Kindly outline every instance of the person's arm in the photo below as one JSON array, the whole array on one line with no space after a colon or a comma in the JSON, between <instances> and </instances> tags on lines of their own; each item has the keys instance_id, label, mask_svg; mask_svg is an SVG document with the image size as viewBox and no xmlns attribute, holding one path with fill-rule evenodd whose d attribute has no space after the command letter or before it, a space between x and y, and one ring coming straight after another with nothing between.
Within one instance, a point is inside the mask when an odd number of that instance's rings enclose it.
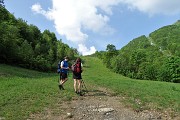
<instances>
[{"instance_id":1,"label":"person's arm","mask_svg":"<svg viewBox=\"0 0 180 120\"><path fill-rule=\"evenodd\" d=\"M64 61L62 61L61 64L61 69L69 69L69 67L63 67L64 63Z\"/></svg>"},{"instance_id":2,"label":"person's arm","mask_svg":"<svg viewBox=\"0 0 180 120\"><path fill-rule=\"evenodd\" d=\"M61 69L64 69L63 64L64 66L64 61L62 61L61 64Z\"/></svg>"}]
</instances>

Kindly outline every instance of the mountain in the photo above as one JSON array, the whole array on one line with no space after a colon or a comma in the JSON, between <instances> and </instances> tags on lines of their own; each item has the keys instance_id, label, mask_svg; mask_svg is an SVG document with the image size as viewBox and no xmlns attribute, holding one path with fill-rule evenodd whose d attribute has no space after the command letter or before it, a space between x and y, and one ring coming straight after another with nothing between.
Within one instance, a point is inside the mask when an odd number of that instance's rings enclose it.
<instances>
[{"instance_id":1,"label":"mountain","mask_svg":"<svg viewBox=\"0 0 180 120\"><path fill-rule=\"evenodd\" d=\"M150 37L156 45L160 47L162 51L168 51L170 55L180 56L180 20L178 20L175 24L166 26L159 29L153 32L149 35Z\"/></svg>"},{"instance_id":2,"label":"mountain","mask_svg":"<svg viewBox=\"0 0 180 120\"><path fill-rule=\"evenodd\" d=\"M175 23L173 24L175 25L180 25L180 20L179 20Z\"/></svg>"},{"instance_id":3,"label":"mountain","mask_svg":"<svg viewBox=\"0 0 180 120\"><path fill-rule=\"evenodd\" d=\"M128 44L118 51L118 53L113 53L109 51L98 53L98 55L103 60L106 65L107 66L115 72L132 78L141 79L155 80L171 82L180 82L180 20L177 21L177 22L171 25L165 26L154 31L147 36L143 35L130 41Z\"/></svg>"},{"instance_id":4,"label":"mountain","mask_svg":"<svg viewBox=\"0 0 180 120\"><path fill-rule=\"evenodd\" d=\"M140 49L149 50L155 49L154 52L160 52L167 55L166 53L168 52L170 56L179 56L180 58L180 20L177 21L177 22L172 25L165 26L149 34L149 36L147 37L144 35L139 37L135 39L134 39L121 49L120 51L125 49L126 50L136 50Z\"/></svg>"}]
</instances>

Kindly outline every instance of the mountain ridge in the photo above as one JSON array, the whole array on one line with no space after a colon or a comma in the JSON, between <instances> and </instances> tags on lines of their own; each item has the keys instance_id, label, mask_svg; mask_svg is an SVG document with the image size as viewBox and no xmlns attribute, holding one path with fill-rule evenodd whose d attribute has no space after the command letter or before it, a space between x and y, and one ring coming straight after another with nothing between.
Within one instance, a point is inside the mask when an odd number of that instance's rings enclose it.
<instances>
[{"instance_id":1,"label":"mountain ridge","mask_svg":"<svg viewBox=\"0 0 180 120\"><path fill-rule=\"evenodd\" d=\"M160 81L173 82L180 82L180 28L180 20L178 20L178 21L171 25L164 26L152 32L147 36L143 35L136 38L131 41L126 45L119 50L113 51L97 52L97 56L103 60L107 67L111 69L115 72L131 78L140 79L156 80Z\"/></svg>"}]
</instances>

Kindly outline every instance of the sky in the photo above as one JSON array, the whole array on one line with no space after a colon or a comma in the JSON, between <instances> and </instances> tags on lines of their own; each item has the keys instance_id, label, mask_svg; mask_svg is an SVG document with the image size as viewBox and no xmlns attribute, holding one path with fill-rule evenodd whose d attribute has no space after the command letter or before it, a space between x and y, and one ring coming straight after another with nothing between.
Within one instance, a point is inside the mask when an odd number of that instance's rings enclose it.
<instances>
[{"instance_id":1,"label":"sky","mask_svg":"<svg viewBox=\"0 0 180 120\"><path fill-rule=\"evenodd\" d=\"M108 44L114 44L117 50L118 50L129 43L132 40L142 35L148 35L152 32L164 26L170 25L174 23L178 20L180 20L180 0L4 0L5 8L17 18L21 18L29 23L27 24L32 24L38 27L42 32L47 29L55 33L58 40L62 39L62 42L67 44L71 47L75 48L83 55L88 55L92 54L97 51L105 51Z\"/></svg>"}]
</instances>

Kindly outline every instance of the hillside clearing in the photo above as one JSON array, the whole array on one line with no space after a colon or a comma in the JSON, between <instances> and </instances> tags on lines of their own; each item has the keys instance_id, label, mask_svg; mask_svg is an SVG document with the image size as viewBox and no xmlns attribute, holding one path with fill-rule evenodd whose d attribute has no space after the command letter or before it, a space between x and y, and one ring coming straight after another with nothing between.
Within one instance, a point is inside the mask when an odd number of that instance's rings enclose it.
<instances>
[{"instance_id":1,"label":"hillside clearing","mask_svg":"<svg viewBox=\"0 0 180 120\"><path fill-rule=\"evenodd\" d=\"M71 73L69 75L69 79L65 86L66 91L59 91L58 86L57 80L59 78L57 74L50 73L48 74L9 66L5 65L1 65L0 73L0 88L2 99L0 99L0 117L7 119L52 119L87 119L93 119L97 118L102 119L117 119L118 117L126 119L161 119L179 119L179 106L180 88L179 84L170 83L153 81L139 80L135 80L128 78L122 76L114 73L104 67L102 63L99 59L91 57L84 57L84 67L83 78L87 87L89 92L84 96L80 97L75 94L73 90L73 83ZM103 107L107 108L111 108L114 110L106 113L102 112L98 112L98 110L92 108L101 108ZM72 113L72 118L66 118L68 113Z\"/></svg>"}]
</instances>

